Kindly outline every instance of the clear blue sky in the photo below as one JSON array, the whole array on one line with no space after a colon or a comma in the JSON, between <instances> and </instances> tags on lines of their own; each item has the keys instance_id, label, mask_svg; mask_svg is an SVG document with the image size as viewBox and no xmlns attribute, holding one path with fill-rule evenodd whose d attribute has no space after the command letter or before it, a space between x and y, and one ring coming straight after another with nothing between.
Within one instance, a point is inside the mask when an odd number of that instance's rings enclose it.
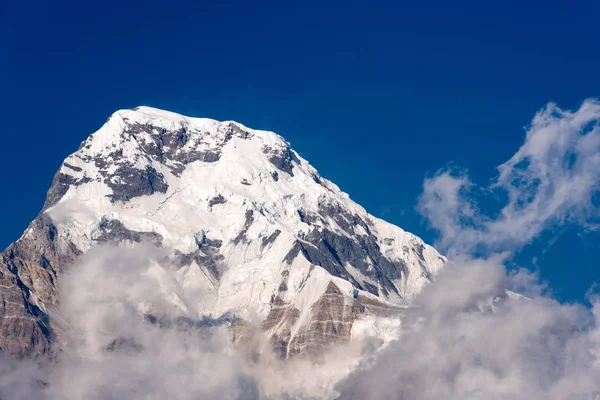
<instances>
[{"instance_id":1,"label":"clear blue sky","mask_svg":"<svg viewBox=\"0 0 600 400\"><path fill-rule=\"evenodd\" d=\"M600 96L600 36L598 29L599 1L412 2L342 1L265 2L257 1L86 2L6 1L0 7L0 112L2 124L0 168L2 178L0 248L17 239L42 206L47 188L63 158L69 154L116 109L147 105L196 116L237 120L251 127L273 130L283 135L297 151L371 213L391 221L431 242L434 236L413 209L424 177L451 162L469 169L474 180L484 183L494 174L494 167L512 155L524 138L524 128L537 110L552 100L564 108L576 108L584 98ZM577 230L569 230L552 246L541 241L525 251L521 258L525 262L537 255L543 278L547 279L560 299L581 299L591 283L600 277L596 270L600 253L599 237L581 236Z\"/></svg>"}]
</instances>

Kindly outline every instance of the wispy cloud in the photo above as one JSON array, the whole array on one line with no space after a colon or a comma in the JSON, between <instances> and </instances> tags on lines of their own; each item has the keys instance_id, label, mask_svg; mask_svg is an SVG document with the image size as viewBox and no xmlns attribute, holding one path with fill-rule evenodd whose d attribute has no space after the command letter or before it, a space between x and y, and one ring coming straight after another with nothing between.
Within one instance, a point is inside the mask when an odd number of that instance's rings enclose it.
<instances>
[{"instance_id":1,"label":"wispy cloud","mask_svg":"<svg viewBox=\"0 0 600 400\"><path fill-rule=\"evenodd\" d=\"M510 159L498 167L498 175L489 187L476 187L469 179L466 171L442 170L431 178L425 180L423 192L418 204L418 210L427 217L432 227L440 232L440 246L451 253L463 254L472 252L479 247L489 251L513 250L530 242L545 229L556 227L571 222L589 226L598 214L597 206L594 201L600 185L600 103L595 100L586 100L576 112L562 110L554 104L549 104L537 113L527 131L525 142ZM498 200L499 214L492 217L479 212L473 192L484 192L496 195L487 197ZM499 199L506 199L501 205Z\"/></svg>"}]
</instances>

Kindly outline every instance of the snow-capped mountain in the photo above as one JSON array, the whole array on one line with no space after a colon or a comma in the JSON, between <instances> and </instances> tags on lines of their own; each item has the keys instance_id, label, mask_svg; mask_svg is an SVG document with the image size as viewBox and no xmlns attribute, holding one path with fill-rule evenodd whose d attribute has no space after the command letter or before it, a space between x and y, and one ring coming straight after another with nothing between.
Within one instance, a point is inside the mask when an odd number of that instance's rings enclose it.
<instances>
[{"instance_id":1,"label":"snow-capped mountain","mask_svg":"<svg viewBox=\"0 0 600 400\"><path fill-rule=\"evenodd\" d=\"M283 138L271 132L250 129L238 123L188 117L148 107L116 111L100 129L83 142L78 150L65 159L54 179L42 211L19 240L2 253L0 264L0 347L3 352L20 355L48 353L51 343L60 338L57 277L92 247L109 242L122 246L146 242L164 249L169 255L161 261L167 277L177 284L167 296L175 313L215 318L233 314L236 334L240 335L245 321L257 317L282 358L316 350L324 344L349 341L359 330L369 329L368 322L392 309L408 305L417 292L439 271L446 260L419 238L369 214L297 154Z\"/></svg>"}]
</instances>

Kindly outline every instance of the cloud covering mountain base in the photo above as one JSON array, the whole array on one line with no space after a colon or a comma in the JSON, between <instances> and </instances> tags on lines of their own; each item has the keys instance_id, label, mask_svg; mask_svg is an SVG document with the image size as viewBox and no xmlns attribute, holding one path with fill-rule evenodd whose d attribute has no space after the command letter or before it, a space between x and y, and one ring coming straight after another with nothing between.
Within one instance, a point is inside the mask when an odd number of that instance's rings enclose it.
<instances>
[{"instance_id":1,"label":"cloud covering mountain base","mask_svg":"<svg viewBox=\"0 0 600 400\"><path fill-rule=\"evenodd\" d=\"M51 361L13 360L5 358L1 360L0 399L118 399L133 398L156 399L192 399L329 398L335 395L334 384L345 376L359 359L362 345L358 343L337 347L323 354L326 364L299 357L292 360L282 360L274 354L259 325L248 342L236 346L231 339L231 318L197 320L195 315L175 308L170 298L176 285L172 277L157 261L165 256L165 250L143 245L127 248L106 245L92 249L60 279L62 325L57 348Z\"/></svg>"}]
</instances>

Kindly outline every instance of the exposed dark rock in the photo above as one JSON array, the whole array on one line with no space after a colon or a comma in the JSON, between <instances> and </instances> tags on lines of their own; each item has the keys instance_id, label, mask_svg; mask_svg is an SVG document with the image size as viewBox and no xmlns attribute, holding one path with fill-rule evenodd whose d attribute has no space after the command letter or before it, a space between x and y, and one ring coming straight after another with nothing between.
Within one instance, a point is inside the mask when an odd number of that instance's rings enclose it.
<instances>
[{"instance_id":1,"label":"exposed dark rock","mask_svg":"<svg viewBox=\"0 0 600 400\"><path fill-rule=\"evenodd\" d=\"M353 227L361 226L368 235L372 235L368 224L357 215L350 212L337 203L335 204L323 202L319 204L319 214L325 217L330 217L345 231L351 235L356 235Z\"/></svg>"},{"instance_id":2,"label":"exposed dark rock","mask_svg":"<svg viewBox=\"0 0 600 400\"><path fill-rule=\"evenodd\" d=\"M166 193L168 189L168 186L163 175L154 168L149 166L144 169L139 169L123 165L117 169L113 176L107 176L104 181L113 191L113 194L106 196L110 198L111 202L122 201L124 202L136 197L154 194L155 192Z\"/></svg>"},{"instance_id":3,"label":"exposed dark rock","mask_svg":"<svg viewBox=\"0 0 600 400\"><path fill-rule=\"evenodd\" d=\"M72 264L81 253L74 244L59 236L58 232L51 219L46 214L41 214L28 226L28 235L9 246L3 253L12 263L13 272L18 270L20 277L26 285L41 283L39 289L47 289L47 285L54 287L57 273L62 272L63 267ZM38 293L36 288L36 294L46 305L49 299ZM31 278L24 279L27 276Z\"/></svg>"},{"instance_id":4,"label":"exposed dark rock","mask_svg":"<svg viewBox=\"0 0 600 400\"><path fill-rule=\"evenodd\" d=\"M415 253L419 259L418 263L421 268L422 272L422 276L429 280L433 279L431 272L427 269L424 254L425 247L423 244L419 243L412 249Z\"/></svg>"},{"instance_id":5,"label":"exposed dark rock","mask_svg":"<svg viewBox=\"0 0 600 400\"><path fill-rule=\"evenodd\" d=\"M135 353L139 353L143 350L143 346L135 342L135 339L129 337L127 338L117 338L110 342L108 346L104 349L109 352Z\"/></svg>"},{"instance_id":6,"label":"exposed dark rock","mask_svg":"<svg viewBox=\"0 0 600 400\"><path fill-rule=\"evenodd\" d=\"M196 320L185 316L180 316L174 317L165 315L161 316L147 315L144 316L144 320L149 323L164 329L170 329L187 332L194 333L201 331L208 334L210 332L205 328L211 328L231 324L234 318L232 314L226 313L217 318L213 318L209 316L204 316L200 319Z\"/></svg>"},{"instance_id":7,"label":"exposed dark rock","mask_svg":"<svg viewBox=\"0 0 600 400\"><path fill-rule=\"evenodd\" d=\"M100 169L101 174L105 176L108 175L106 171L112 163L118 164L119 163L124 163L131 164L127 160L123 158L123 153L121 149L114 151L110 153L105 157L97 157L92 160L95 166ZM90 161L90 159L84 159L84 161Z\"/></svg>"},{"instance_id":8,"label":"exposed dark rock","mask_svg":"<svg viewBox=\"0 0 600 400\"><path fill-rule=\"evenodd\" d=\"M330 282L322 296L312 305L310 322L292 338L290 329L300 317L300 310L292 307L279 296L275 296L272 302L271 310L263 325L263 330L270 332L275 332L271 337L271 344L276 352L282 358L287 358L303 353L318 357L324 347L331 344L348 342L351 337L351 330L355 320L366 312L377 314L385 314L387 305L362 295L358 295L356 299L347 299L334 282Z\"/></svg>"},{"instance_id":9,"label":"exposed dark rock","mask_svg":"<svg viewBox=\"0 0 600 400\"><path fill-rule=\"evenodd\" d=\"M72 170L77 172L81 172L82 170L82 168L71 165L65 162L64 161L63 166L64 166Z\"/></svg>"},{"instance_id":10,"label":"exposed dark rock","mask_svg":"<svg viewBox=\"0 0 600 400\"><path fill-rule=\"evenodd\" d=\"M297 213L300 219L300 221L306 223L310 225L324 224L324 221L322 217L318 214L304 210L297 210Z\"/></svg>"},{"instance_id":11,"label":"exposed dark rock","mask_svg":"<svg viewBox=\"0 0 600 400\"><path fill-rule=\"evenodd\" d=\"M309 262L322 267L335 276L340 277L349 281L359 288L364 289L378 296L380 291L373 285L358 282L346 269L347 263L360 270L363 275L370 277L379 282L383 293L387 295L389 290L399 293L392 281L400 278L402 272L407 272L406 265L401 261L393 262L384 256L374 237L365 235L353 239L326 229L320 230L314 229L303 239L313 245L309 245L302 241L298 240L283 260L290 264L300 252Z\"/></svg>"},{"instance_id":12,"label":"exposed dark rock","mask_svg":"<svg viewBox=\"0 0 600 400\"><path fill-rule=\"evenodd\" d=\"M206 269L211 274L214 279L220 279L222 272L222 264L225 257L219 252L219 248L223 245L221 240L212 240L208 238L203 233L200 235L196 235L195 240L198 247L196 251L189 253L183 253L176 250L174 254L174 258L173 262L176 268L179 268L190 265L194 260L198 266Z\"/></svg>"},{"instance_id":13,"label":"exposed dark rock","mask_svg":"<svg viewBox=\"0 0 600 400\"><path fill-rule=\"evenodd\" d=\"M383 244L388 245L386 246L390 246L394 244L394 239L392 238L384 238L383 240Z\"/></svg>"},{"instance_id":14,"label":"exposed dark rock","mask_svg":"<svg viewBox=\"0 0 600 400\"><path fill-rule=\"evenodd\" d=\"M228 201L220 194L218 194L218 195L209 200L209 207L213 207L215 205L220 204L224 204Z\"/></svg>"},{"instance_id":15,"label":"exposed dark rock","mask_svg":"<svg viewBox=\"0 0 600 400\"><path fill-rule=\"evenodd\" d=\"M251 136L234 123L224 124L221 128L224 134L211 148L205 141L203 133L198 131L192 131L186 124L182 124L179 128L171 131L148 124L131 123L127 120L129 133L135 137L139 136L143 132L149 134L152 139L151 143L144 143L143 149L154 159L164 164L168 160L174 163L170 168L174 174L179 175L184 170L186 165L196 161L201 161L210 163L219 161L221 156L221 150L224 144L228 142L234 135L241 138L246 138ZM192 137L196 140L190 143Z\"/></svg>"},{"instance_id":16,"label":"exposed dark rock","mask_svg":"<svg viewBox=\"0 0 600 400\"><path fill-rule=\"evenodd\" d=\"M277 330L278 334L271 336L271 344L276 353L280 355L281 358L287 358L288 346L291 336L290 328L295 324L301 315L300 310L292 307L281 299L279 296L276 296L273 301L271 310L269 314L262 324L262 329L267 332L271 330Z\"/></svg>"},{"instance_id":17,"label":"exposed dark rock","mask_svg":"<svg viewBox=\"0 0 600 400\"><path fill-rule=\"evenodd\" d=\"M363 282L363 285L366 290L371 293L377 295L379 295L379 291L377 287L367 282Z\"/></svg>"},{"instance_id":18,"label":"exposed dark rock","mask_svg":"<svg viewBox=\"0 0 600 400\"><path fill-rule=\"evenodd\" d=\"M217 251L213 249L206 249L204 256L199 250L194 253L194 260L198 265L207 269L216 280L220 279L222 274L222 268L221 266L224 259L224 256Z\"/></svg>"},{"instance_id":19,"label":"exposed dark rock","mask_svg":"<svg viewBox=\"0 0 600 400\"><path fill-rule=\"evenodd\" d=\"M183 253L179 250L175 250L173 256L173 263L176 269L190 265L194 260L194 253Z\"/></svg>"},{"instance_id":20,"label":"exposed dark rock","mask_svg":"<svg viewBox=\"0 0 600 400\"><path fill-rule=\"evenodd\" d=\"M296 241L293 246L288 252L284 258L284 260L287 264L291 264L298 255L299 254L300 254L302 250L302 246L300 242Z\"/></svg>"},{"instance_id":21,"label":"exposed dark rock","mask_svg":"<svg viewBox=\"0 0 600 400\"><path fill-rule=\"evenodd\" d=\"M202 160L200 161L209 162L216 162L220 159L221 153L217 151L207 151L202 154L202 155L203 156L198 158Z\"/></svg>"},{"instance_id":22,"label":"exposed dark rock","mask_svg":"<svg viewBox=\"0 0 600 400\"><path fill-rule=\"evenodd\" d=\"M366 296L362 294L358 294L357 299L358 303L365 307L366 310L371 314L388 316L398 311L398 310L388 304L386 304L375 299Z\"/></svg>"},{"instance_id":23,"label":"exposed dark rock","mask_svg":"<svg viewBox=\"0 0 600 400\"><path fill-rule=\"evenodd\" d=\"M306 220L304 212L301 210L297 210L297 213L299 217L301 222L305 222L306 224Z\"/></svg>"},{"instance_id":24,"label":"exposed dark rock","mask_svg":"<svg viewBox=\"0 0 600 400\"><path fill-rule=\"evenodd\" d=\"M278 289L278 292L284 292L288 290L287 281L288 283L289 274L289 270L286 270L282 271L281 275L282 281L281 279L280 285Z\"/></svg>"},{"instance_id":25,"label":"exposed dark rock","mask_svg":"<svg viewBox=\"0 0 600 400\"><path fill-rule=\"evenodd\" d=\"M56 309L58 294L56 286L57 274L73 262L81 253L73 244L58 236L56 228L47 216L40 214L29 226L27 235L10 246L0 255L0 319L0 352L7 353L17 357L50 355L52 342L56 334L46 311L41 309L38 304L42 304L49 309Z\"/></svg>"},{"instance_id":26,"label":"exposed dark rock","mask_svg":"<svg viewBox=\"0 0 600 400\"><path fill-rule=\"evenodd\" d=\"M272 234L267 237L263 237L262 240L262 246L263 248L274 242L281 233L281 230L277 229L272 233Z\"/></svg>"},{"instance_id":27,"label":"exposed dark rock","mask_svg":"<svg viewBox=\"0 0 600 400\"><path fill-rule=\"evenodd\" d=\"M424 264L420 264L420 265L422 269L422 276L428 280L431 281L433 278L433 276L430 271L429 272Z\"/></svg>"},{"instance_id":28,"label":"exposed dark rock","mask_svg":"<svg viewBox=\"0 0 600 400\"><path fill-rule=\"evenodd\" d=\"M288 348L291 338L291 330L288 328L283 328L278 334L271 337L271 347L276 355L277 355L282 359L288 358Z\"/></svg>"},{"instance_id":29,"label":"exposed dark rock","mask_svg":"<svg viewBox=\"0 0 600 400\"><path fill-rule=\"evenodd\" d=\"M321 177L318 174L314 173L316 174L312 174L311 176L314 182L318 184L322 185L322 181Z\"/></svg>"},{"instance_id":30,"label":"exposed dark rock","mask_svg":"<svg viewBox=\"0 0 600 400\"><path fill-rule=\"evenodd\" d=\"M325 292L317 302L312 306L313 312L312 318L304 330L295 336L288 345L288 349L287 353L288 357L296 355L304 352L317 357L322 354L322 350L325 346L338 343L348 342L351 337L351 330L355 319L365 312L365 307L357 301L353 301L350 305L346 304L344 296L338 287L332 282L330 282Z\"/></svg>"},{"instance_id":31,"label":"exposed dark rock","mask_svg":"<svg viewBox=\"0 0 600 400\"><path fill-rule=\"evenodd\" d=\"M229 137L235 136L242 139L248 139L253 137L253 135L240 127L239 125L233 122L229 122L224 124L227 133Z\"/></svg>"},{"instance_id":32,"label":"exposed dark rock","mask_svg":"<svg viewBox=\"0 0 600 400\"><path fill-rule=\"evenodd\" d=\"M289 147L273 148L266 146L262 148L264 153L272 164L281 171L285 172L294 177L293 168L293 161L296 161L292 151Z\"/></svg>"},{"instance_id":33,"label":"exposed dark rock","mask_svg":"<svg viewBox=\"0 0 600 400\"><path fill-rule=\"evenodd\" d=\"M415 247L415 251L417 255L421 261L425 262L424 253L424 245L419 243Z\"/></svg>"},{"instance_id":34,"label":"exposed dark rock","mask_svg":"<svg viewBox=\"0 0 600 400\"><path fill-rule=\"evenodd\" d=\"M116 243L127 241L139 243L144 242L153 244L161 247L163 238L160 234L153 232L140 232L127 229L119 220L113 219L102 219L99 225L99 230L100 234L93 239L100 243L105 243L109 242Z\"/></svg>"},{"instance_id":35,"label":"exposed dark rock","mask_svg":"<svg viewBox=\"0 0 600 400\"><path fill-rule=\"evenodd\" d=\"M20 262L20 260L10 260L1 254L0 259L0 284L3 288L0 292L0 354L4 353L19 357L35 357L49 353L53 334L49 321L48 316L33 303L30 290L20 278L17 271L12 272L10 269Z\"/></svg>"},{"instance_id":36,"label":"exposed dark rock","mask_svg":"<svg viewBox=\"0 0 600 400\"><path fill-rule=\"evenodd\" d=\"M254 324L249 322L244 319L234 315L231 324L231 328L233 336L233 341L238 344L241 344L243 350L243 347L251 347L252 342L263 334L262 330Z\"/></svg>"},{"instance_id":37,"label":"exposed dark rock","mask_svg":"<svg viewBox=\"0 0 600 400\"><path fill-rule=\"evenodd\" d=\"M199 249L207 248L208 247L217 248L217 249L221 247L222 245L222 240L216 239L212 239L208 238L204 232L199 233L201 234L196 234L194 238L195 242Z\"/></svg>"},{"instance_id":38,"label":"exposed dark rock","mask_svg":"<svg viewBox=\"0 0 600 400\"><path fill-rule=\"evenodd\" d=\"M185 170L186 166L186 165L180 162L174 162L172 163L167 165L173 174L177 176L180 176L183 171Z\"/></svg>"},{"instance_id":39,"label":"exposed dark rock","mask_svg":"<svg viewBox=\"0 0 600 400\"><path fill-rule=\"evenodd\" d=\"M92 179L88 177L84 177L80 179L78 179L70 175L63 173L59 171L55 176L51 185L50 189L48 190L46 200L42 210L43 211L54 205L67 193L68 189L72 186L77 186L91 181Z\"/></svg>"},{"instance_id":40,"label":"exposed dark rock","mask_svg":"<svg viewBox=\"0 0 600 400\"><path fill-rule=\"evenodd\" d=\"M247 210L245 214L245 220L244 225L241 230L235 238L234 237L233 243L237 245L238 244L243 241L247 241L246 234L248 230L254 221L254 214L252 210Z\"/></svg>"}]
</instances>

